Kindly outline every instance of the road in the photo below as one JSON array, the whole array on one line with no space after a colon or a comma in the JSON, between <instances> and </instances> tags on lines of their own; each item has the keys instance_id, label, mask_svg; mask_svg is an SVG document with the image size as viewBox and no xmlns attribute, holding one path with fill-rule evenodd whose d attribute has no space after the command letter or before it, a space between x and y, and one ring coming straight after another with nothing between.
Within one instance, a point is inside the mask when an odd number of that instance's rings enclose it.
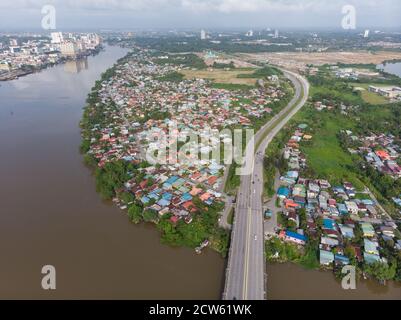
<instances>
[{"instance_id":1,"label":"road","mask_svg":"<svg viewBox=\"0 0 401 320\"><path fill-rule=\"evenodd\" d=\"M268 236L274 235L276 233L277 223L277 216L280 211L282 211L282 209L276 206L276 202L278 198L276 193L275 193L271 200L264 206L263 210L269 210L273 213L272 214L271 218L264 221L264 232L265 238ZM277 171L275 176L274 189L274 190L278 190L279 187L281 183L280 180L280 175L278 171Z\"/></svg>"},{"instance_id":2,"label":"road","mask_svg":"<svg viewBox=\"0 0 401 320\"><path fill-rule=\"evenodd\" d=\"M241 176L241 184L238 193L234 221L232 228L231 243L226 274L226 282L223 296L224 300L262 300L266 298L265 287L266 280L265 275L264 241L263 224L262 200L263 182L263 161L266 148L275 136L306 102L309 90L309 84L304 78L292 72L283 70L285 76L291 80L295 88L295 95L288 105L261 128L254 137L256 151L248 149L245 153L245 166L253 173ZM253 147L250 143L247 147Z\"/></svg>"}]
</instances>

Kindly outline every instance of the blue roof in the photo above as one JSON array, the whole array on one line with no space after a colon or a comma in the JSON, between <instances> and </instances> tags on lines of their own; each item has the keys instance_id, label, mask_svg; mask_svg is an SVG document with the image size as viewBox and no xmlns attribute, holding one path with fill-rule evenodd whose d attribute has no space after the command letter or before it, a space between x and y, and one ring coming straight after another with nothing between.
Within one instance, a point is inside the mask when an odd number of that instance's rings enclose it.
<instances>
[{"instance_id":1,"label":"blue roof","mask_svg":"<svg viewBox=\"0 0 401 320\"><path fill-rule=\"evenodd\" d=\"M147 197L155 199L156 201L159 197L159 195L157 193L153 192L147 195L149 196Z\"/></svg>"},{"instance_id":2,"label":"blue roof","mask_svg":"<svg viewBox=\"0 0 401 320\"><path fill-rule=\"evenodd\" d=\"M298 171L289 171L286 173L286 177L295 179L298 178L299 174Z\"/></svg>"},{"instance_id":3,"label":"blue roof","mask_svg":"<svg viewBox=\"0 0 401 320\"><path fill-rule=\"evenodd\" d=\"M170 205L170 201L169 201L165 199L161 199L156 203L162 207L166 207L166 206Z\"/></svg>"},{"instance_id":4,"label":"blue roof","mask_svg":"<svg viewBox=\"0 0 401 320\"><path fill-rule=\"evenodd\" d=\"M345 264L349 264L350 262L349 258L345 256L338 254L335 255L335 260L338 261L339 261Z\"/></svg>"},{"instance_id":5,"label":"blue roof","mask_svg":"<svg viewBox=\"0 0 401 320\"><path fill-rule=\"evenodd\" d=\"M179 179L179 177L175 176L173 176L169 178L165 183L172 185L175 181Z\"/></svg>"},{"instance_id":6,"label":"blue roof","mask_svg":"<svg viewBox=\"0 0 401 320\"><path fill-rule=\"evenodd\" d=\"M145 204L149 202L151 200L147 197L145 196L141 198L141 202Z\"/></svg>"},{"instance_id":7,"label":"blue roof","mask_svg":"<svg viewBox=\"0 0 401 320\"><path fill-rule=\"evenodd\" d=\"M335 228L335 222L331 219L323 219L323 225L325 229L327 229L334 230Z\"/></svg>"},{"instance_id":8,"label":"blue roof","mask_svg":"<svg viewBox=\"0 0 401 320\"><path fill-rule=\"evenodd\" d=\"M191 200L192 198L192 196L188 193L186 193L182 195L181 198L182 200L187 201Z\"/></svg>"},{"instance_id":9,"label":"blue roof","mask_svg":"<svg viewBox=\"0 0 401 320\"><path fill-rule=\"evenodd\" d=\"M296 239L301 240L306 242L307 241L307 237L291 231L286 231L286 236L291 237Z\"/></svg>"},{"instance_id":10,"label":"blue roof","mask_svg":"<svg viewBox=\"0 0 401 320\"><path fill-rule=\"evenodd\" d=\"M280 187L278 190L277 194L280 196L283 196L288 197L290 193L290 189L285 187Z\"/></svg>"},{"instance_id":11,"label":"blue roof","mask_svg":"<svg viewBox=\"0 0 401 320\"><path fill-rule=\"evenodd\" d=\"M173 196L171 193L167 192L163 194L162 197L163 199L167 200L171 200Z\"/></svg>"},{"instance_id":12,"label":"blue roof","mask_svg":"<svg viewBox=\"0 0 401 320\"><path fill-rule=\"evenodd\" d=\"M338 192L343 192L344 194L345 190L343 187L339 186L335 186L334 188L333 186L333 191Z\"/></svg>"},{"instance_id":13,"label":"blue roof","mask_svg":"<svg viewBox=\"0 0 401 320\"><path fill-rule=\"evenodd\" d=\"M365 199L361 201L363 202L362 203L366 205L374 205L374 202L370 199Z\"/></svg>"},{"instance_id":14,"label":"blue roof","mask_svg":"<svg viewBox=\"0 0 401 320\"><path fill-rule=\"evenodd\" d=\"M372 254L365 252L364 253L364 259L366 263L371 264L376 263L374 262L379 262L381 261L380 256Z\"/></svg>"},{"instance_id":15,"label":"blue roof","mask_svg":"<svg viewBox=\"0 0 401 320\"><path fill-rule=\"evenodd\" d=\"M339 208L340 213L344 214L348 213L348 210L346 206L344 205L346 204L340 203L338 205L337 203L338 210Z\"/></svg>"}]
</instances>

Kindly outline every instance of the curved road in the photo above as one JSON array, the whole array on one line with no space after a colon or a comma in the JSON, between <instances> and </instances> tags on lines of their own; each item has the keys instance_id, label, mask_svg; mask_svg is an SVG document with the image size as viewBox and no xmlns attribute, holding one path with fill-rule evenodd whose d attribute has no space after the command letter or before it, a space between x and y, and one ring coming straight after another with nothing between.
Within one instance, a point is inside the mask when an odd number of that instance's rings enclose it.
<instances>
[{"instance_id":1,"label":"curved road","mask_svg":"<svg viewBox=\"0 0 401 320\"><path fill-rule=\"evenodd\" d=\"M294 115L300 110L307 100L309 89L309 84L303 77L290 71L282 70L287 78L291 80L295 88L295 95L288 105L280 113L275 116L258 131L254 138L256 149L256 157L254 150L249 149L254 146L250 144L245 156L245 167L249 166L245 172L252 172L252 174L242 175L240 187L237 196L237 201L231 239L228 263L226 274L226 282L223 296L224 300L262 300L266 298L265 285L266 281L265 274L264 241L262 204L263 178L263 161L266 148L277 134Z\"/></svg>"}]
</instances>

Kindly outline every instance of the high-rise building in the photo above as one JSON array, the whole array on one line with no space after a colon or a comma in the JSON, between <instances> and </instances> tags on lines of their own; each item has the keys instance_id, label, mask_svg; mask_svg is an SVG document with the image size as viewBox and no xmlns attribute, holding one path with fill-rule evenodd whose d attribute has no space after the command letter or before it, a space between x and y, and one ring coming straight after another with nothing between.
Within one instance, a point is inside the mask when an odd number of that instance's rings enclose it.
<instances>
[{"instance_id":1,"label":"high-rise building","mask_svg":"<svg viewBox=\"0 0 401 320\"><path fill-rule=\"evenodd\" d=\"M201 32L201 40L205 40L207 37L206 31L202 29Z\"/></svg>"},{"instance_id":2,"label":"high-rise building","mask_svg":"<svg viewBox=\"0 0 401 320\"><path fill-rule=\"evenodd\" d=\"M249 30L245 35L248 37L253 37L253 30Z\"/></svg>"},{"instance_id":3,"label":"high-rise building","mask_svg":"<svg viewBox=\"0 0 401 320\"><path fill-rule=\"evenodd\" d=\"M366 29L368 30L365 30L364 34L364 38L368 38L370 33L370 30Z\"/></svg>"},{"instance_id":4,"label":"high-rise building","mask_svg":"<svg viewBox=\"0 0 401 320\"><path fill-rule=\"evenodd\" d=\"M17 46L10 46L9 48L11 53L20 53L21 51L21 47Z\"/></svg>"},{"instance_id":5,"label":"high-rise building","mask_svg":"<svg viewBox=\"0 0 401 320\"><path fill-rule=\"evenodd\" d=\"M73 57L77 55L79 50L75 42L62 42L64 43L60 44L60 51L63 56L73 56Z\"/></svg>"},{"instance_id":6,"label":"high-rise building","mask_svg":"<svg viewBox=\"0 0 401 320\"><path fill-rule=\"evenodd\" d=\"M61 44L63 41L63 34L60 32L52 32L51 35L51 43L54 44Z\"/></svg>"},{"instance_id":7,"label":"high-rise building","mask_svg":"<svg viewBox=\"0 0 401 320\"><path fill-rule=\"evenodd\" d=\"M276 29L274 34L274 38L276 38L276 40L279 36L279 31L280 30Z\"/></svg>"},{"instance_id":8,"label":"high-rise building","mask_svg":"<svg viewBox=\"0 0 401 320\"><path fill-rule=\"evenodd\" d=\"M15 39L10 39L9 42L10 46L18 46L18 41Z\"/></svg>"}]
</instances>

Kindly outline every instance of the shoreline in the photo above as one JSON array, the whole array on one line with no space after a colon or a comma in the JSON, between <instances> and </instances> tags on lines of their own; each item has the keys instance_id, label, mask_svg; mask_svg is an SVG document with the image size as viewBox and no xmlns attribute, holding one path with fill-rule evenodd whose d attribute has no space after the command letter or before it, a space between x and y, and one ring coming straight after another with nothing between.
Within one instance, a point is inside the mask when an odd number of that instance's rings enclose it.
<instances>
[{"instance_id":1,"label":"shoreline","mask_svg":"<svg viewBox=\"0 0 401 320\"><path fill-rule=\"evenodd\" d=\"M5 82L14 80L18 80L19 78L27 76L31 74L42 72L42 71L55 66L64 64L69 61L75 61L86 58L90 56L97 56L100 52L104 50L104 46L101 46L96 49L79 55L73 58L68 58L64 57L60 58L60 60L55 63L47 63L37 68L33 68L29 70L16 69L5 73L0 73L0 82Z\"/></svg>"}]
</instances>

